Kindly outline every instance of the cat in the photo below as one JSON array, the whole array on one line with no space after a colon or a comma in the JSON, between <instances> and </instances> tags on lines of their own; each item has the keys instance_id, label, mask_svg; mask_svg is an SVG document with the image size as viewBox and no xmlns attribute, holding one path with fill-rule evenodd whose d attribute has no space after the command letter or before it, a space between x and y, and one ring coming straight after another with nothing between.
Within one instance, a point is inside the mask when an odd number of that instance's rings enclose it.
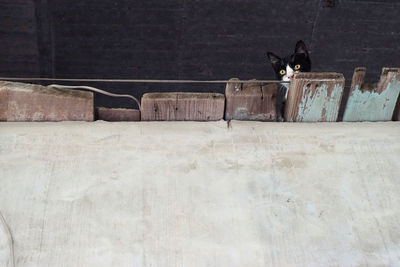
<instances>
[{"instance_id":1,"label":"cat","mask_svg":"<svg viewBox=\"0 0 400 267\"><path fill-rule=\"evenodd\" d=\"M307 49L305 43L300 39L296 44L295 48L294 53L287 56L283 58L281 58L273 53L268 51L267 55L269 59L276 76L277 80L287 81L291 81L295 73L302 72L311 72L311 60ZM287 99L287 92L285 97ZM284 84L288 85L287 83Z\"/></svg>"},{"instance_id":2,"label":"cat","mask_svg":"<svg viewBox=\"0 0 400 267\"><path fill-rule=\"evenodd\" d=\"M293 77L295 73L302 72L311 72L311 60L307 49L305 43L300 39L296 44L295 48L294 53L282 58L278 56L271 52L268 52L267 55L278 80L290 82ZM282 120L283 109L286 101L289 89L289 83L282 83L278 91L277 100L277 104L278 120Z\"/></svg>"}]
</instances>

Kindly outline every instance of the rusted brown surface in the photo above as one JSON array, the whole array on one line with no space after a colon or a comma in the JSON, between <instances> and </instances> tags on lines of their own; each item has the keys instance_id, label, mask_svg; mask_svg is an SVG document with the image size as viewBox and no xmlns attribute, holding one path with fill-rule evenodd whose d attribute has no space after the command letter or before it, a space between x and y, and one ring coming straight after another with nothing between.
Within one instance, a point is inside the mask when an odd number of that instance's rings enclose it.
<instances>
[{"instance_id":1,"label":"rusted brown surface","mask_svg":"<svg viewBox=\"0 0 400 267\"><path fill-rule=\"evenodd\" d=\"M93 103L93 93L84 91L52 88L31 84L0 81L0 121L93 121L94 116Z\"/></svg>"},{"instance_id":2,"label":"rusted brown surface","mask_svg":"<svg viewBox=\"0 0 400 267\"><path fill-rule=\"evenodd\" d=\"M382 69L382 71L381 76L379 82L378 81L376 92L379 94L383 92L387 87L390 82L396 81L400 81L400 68L386 68L386 67Z\"/></svg>"},{"instance_id":3,"label":"rusted brown surface","mask_svg":"<svg viewBox=\"0 0 400 267\"><path fill-rule=\"evenodd\" d=\"M8 101L9 97L9 91L7 90L1 90L0 88L0 121L7 121Z\"/></svg>"},{"instance_id":4,"label":"rusted brown surface","mask_svg":"<svg viewBox=\"0 0 400 267\"><path fill-rule=\"evenodd\" d=\"M140 111L136 109L114 108L96 107L96 119L98 120L111 121L140 121Z\"/></svg>"},{"instance_id":5,"label":"rusted brown surface","mask_svg":"<svg viewBox=\"0 0 400 267\"><path fill-rule=\"evenodd\" d=\"M359 67L355 68L353 76L350 90L350 94L357 88L361 88L364 83L364 81L366 73L366 68L364 67Z\"/></svg>"},{"instance_id":6,"label":"rusted brown surface","mask_svg":"<svg viewBox=\"0 0 400 267\"><path fill-rule=\"evenodd\" d=\"M360 85L357 90L360 90L362 92L367 92L365 91L371 92L375 92L377 91L377 87L378 83L364 83L360 84ZM357 87L356 86L353 90L351 87L352 92L351 90L350 94L352 95Z\"/></svg>"},{"instance_id":7,"label":"rusted brown surface","mask_svg":"<svg viewBox=\"0 0 400 267\"><path fill-rule=\"evenodd\" d=\"M143 95L141 107L141 120L146 121L212 121L221 120L223 116L225 102L225 98L223 94L209 93L186 93L175 92L171 93L148 93Z\"/></svg>"},{"instance_id":8,"label":"rusted brown surface","mask_svg":"<svg viewBox=\"0 0 400 267\"><path fill-rule=\"evenodd\" d=\"M226 100L225 119L229 120L233 119L238 120L248 120L271 121L275 121L277 114L275 101L277 92L277 84L262 84L254 80L254 83L248 83L241 85L237 83L227 83L225 92ZM230 80L234 81L237 79L232 79Z\"/></svg>"},{"instance_id":9,"label":"rusted brown surface","mask_svg":"<svg viewBox=\"0 0 400 267\"><path fill-rule=\"evenodd\" d=\"M297 73L291 82L287 101L285 107L285 120L293 122L331 122L337 120L338 112L345 82L343 75L339 73L318 73L311 72L307 73Z\"/></svg>"},{"instance_id":10,"label":"rusted brown surface","mask_svg":"<svg viewBox=\"0 0 400 267\"><path fill-rule=\"evenodd\" d=\"M367 91L372 92L376 91L377 85L377 83L364 83L364 81L366 73L366 68L364 67L359 67L355 68L354 73L352 79L351 87L349 93L349 97L352 97L355 91L360 90L361 92L365 92Z\"/></svg>"}]
</instances>

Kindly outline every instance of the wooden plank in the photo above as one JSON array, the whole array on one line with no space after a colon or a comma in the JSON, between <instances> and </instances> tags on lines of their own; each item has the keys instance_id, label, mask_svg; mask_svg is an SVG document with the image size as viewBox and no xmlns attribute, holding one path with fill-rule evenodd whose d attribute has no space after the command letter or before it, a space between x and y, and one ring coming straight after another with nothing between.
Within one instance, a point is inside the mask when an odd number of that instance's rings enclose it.
<instances>
[{"instance_id":1,"label":"wooden plank","mask_svg":"<svg viewBox=\"0 0 400 267\"><path fill-rule=\"evenodd\" d=\"M224 110L225 104L225 97L223 94L209 93L178 93L177 104L177 108L176 112L177 120L209 121L215 121L223 119Z\"/></svg>"},{"instance_id":2,"label":"wooden plank","mask_svg":"<svg viewBox=\"0 0 400 267\"><path fill-rule=\"evenodd\" d=\"M176 116L176 109L177 93L147 93L142 96L141 102L141 120L147 121L168 120L175 120Z\"/></svg>"},{"instance_id":3,"label":"wooden plank","mask_svg":"<svg viewBox=\"0 0 400 267\"><path fill-rule=\"evenodd\" d=\"M146 121L211 121L222 120L224 111L225 99L224 94L208 93L187 93L173 92L171 93L148 93L143 95L141 107L141 120Z\"/></svg>"},{"instance_id":4,"label":"wooden plank","mask_svg":"<svg viewBox=\"0 0 400 267\"><path fill-rule=\"evenodd\" d=\"M254 83L247 83L242 85L238 83L227 83L225 92L226 98L225 120L246 120L269 121L275 121L277 116L275 101L277 92L277 84L269 84L265 85L254 80ZM238 80L234 78L230 80L232 81Z\"/></svg>"},{"instance_id":5,"label":"wooden plank","mask_svg":"<svg viewBox=\"0 0 400 267\"><path fill-rule=\"evenodd\" d=\"M0 81L0 121L93 121L94 117L93 98L93 92L56 88L52 88L34 84L18 83L14 82Z\"/></svg>"},{"instance_id":6,"label":"wooden plank","mask_svg":"<svg viewBox=\"0 0 400 267\"><path fill-rule=\"evenodd\" d=\"M114 108L96 107L96 119L98 120L111 121L140 121L140 111L136 109Z\"/></svg>"},{"instance_id":7,"label":"wooden plank","mask_svg":"<svg viewBox=\"0 0 400 267\"><path fill-rule=\"evenodd\" d=\"M331 122L337 120L338 112L343 91L345 80L342 74L338 73L319 73L309 72L307 73L297 73L291 82L287 101L285 107L285 121L294 122Z\"/></svg>"},{"instance_id":8,"label":"wooden plank","mask_svg":"<svg viewBox=\"0 0 400 267\"><path fill-rule=\"evenodd\" d=\"M353 80L343 119L343 121L388 121L392 119L400 90L400 68L383 68L379 83L363 83L363 75L365 76L365 69L363 74L361 69L357 67L353 76Z\"/></svg>"}]
</instances>

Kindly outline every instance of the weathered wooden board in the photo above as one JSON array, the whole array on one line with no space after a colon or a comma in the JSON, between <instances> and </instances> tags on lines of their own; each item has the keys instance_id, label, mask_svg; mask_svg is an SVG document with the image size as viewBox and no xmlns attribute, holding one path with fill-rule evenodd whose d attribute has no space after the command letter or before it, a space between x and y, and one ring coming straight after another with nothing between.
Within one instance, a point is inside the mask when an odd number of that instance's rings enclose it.
<instances>
[{"instance_id":1,"label":"weathered wooden board","mask_svg":"<svg viewBox=\"0 0 400 267\"><path fill-rule=\"evenodd\" d=\"M247 120L270 121L276 121L276 107L275 102L277 91L277 84L266 84L258 83L255 79L253 83L246 83L242 85L239 83L231 82L233 83L227 83L225 92L226 98L225 120ZM231 79L232 82L238 79Z\"/></svg>"},{"instance_id":2,"label":"weathered wooden board","mask_svg":"<svg viewBox=\"0 0 400 267\"><path fill-rule=\"evenodd\" d=\"M142 96L141 103L141 120L147 121L156 120L175 120L176 116L177 100L177 93L147 93Z\"/></svg>"},{"instance_id":3,"label":"weathered wooden board","mask_svg":"<svg viewBox=\"0 0 400 267\"><path fill-rule=\"evenodd\" d=\"M84 91L46 87L40 85L0 81L0 121L93 121L94 117L93 98L93 93Z\"/></svg>"},{"instance_id":4,"label":"weathered wooden board","mask_svg":"<svg viewBox=\"0 0 400 267\"><path fill-rule=\"evenodd\" d=\"M141 103L141 120L146 121L214 121L223 119L225 100L224 94L210 93L186 93L174 92L172 93L148 93L143 95Z\"/></svg>"},{"instance_id":5,"label":"weathered wooden board","mask_svg":"<svg viewBox=\"0 0 400 267\"><path fill-rule=\"evenodd\" d=\"M136 109L114 108L96 107L96 119L98 120L111 121L140 121L140 111Z\"/></svg>"},{"instance_id":6,"label":"weathered wooden board","mask_svg":"<svg viewBox=\"0 0 400 267\"><path fill-rule=\"evenodd\" d=\"M343 121L388 121L392 119L398 97L400 90L400 68L383 68L379 83L368 84L370 83L364 83L364 79L366 71L366 68L356 68L354 72L352 83L349 96L344 114Z\"/></svg>"},{"instance_id":7,"label":"weathered wooden board","mask_svg":"<svg viewBox=\"0 0 400 267\"><path fill-rule=\"evenodd\" d=\"M291 82L287 101L285 107L285 121L294 122L331 122L337 120L338 112L343 91L345 80L342 74L338 73L316 73L310 72L308 73L297 73Z\"/></svg>"}]
</instances>

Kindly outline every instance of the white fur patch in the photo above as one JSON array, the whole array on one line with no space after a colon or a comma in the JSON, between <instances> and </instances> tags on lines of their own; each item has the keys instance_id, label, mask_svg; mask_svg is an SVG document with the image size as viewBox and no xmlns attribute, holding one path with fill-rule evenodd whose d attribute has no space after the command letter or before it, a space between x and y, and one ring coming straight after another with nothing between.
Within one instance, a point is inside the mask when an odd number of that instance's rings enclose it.
<instances>
[{"instance_id":1,"label":"white fur patch","mask_svg":"<svg viewBox=\"0 0 400 267\"><path fill-rule=\"evenodd\" d=\"M293 77L295 73L299 73L299 71L294 71L288 64L286 67L286 73L282 78L283 81L291 81L291 80ZM284 83L286 84L281 84L283 85L287 88L285 96L285 101L287 98L288 93L290 86L290 84Z\"/></svg>"},{"instance_id":2,"label":"white fur patch","mask_svg":"<svg viewBox=\"0 0 400 267\"><path fill-rule=\"evenodd\" d=\"M286 83L285 83L281 84L281 85L286 88L285 96L285 100L287 100L287 97L290 86L290 84Z\"/></svg>"},{"instance_id":3,"label":"white fur patch","mask_svg":"<svg viewBox=\"0 0 400 267\"><path fill-rule=\"evenodd\" d=\"M291 79L292 79L295 72L294 71L288 64L286 67L286 73L282 78L283 81L291 81ZM285 101L287 98L288 92L289 90L289 86L290 88L289 84L285 84L287 83L283 84L286 88Z\"/></svg>"},{"instance_id":4,"label":"white fur patch","mask_svg":"<svg viewBox=\"0 0 400 267\"><path fill-rule=\"evenodd\" d=\"M285 81L290 81L294 74L294 70L288 65L286 67L286 73L283 77L282 80Z\"/></svg>"}]
</instances>

